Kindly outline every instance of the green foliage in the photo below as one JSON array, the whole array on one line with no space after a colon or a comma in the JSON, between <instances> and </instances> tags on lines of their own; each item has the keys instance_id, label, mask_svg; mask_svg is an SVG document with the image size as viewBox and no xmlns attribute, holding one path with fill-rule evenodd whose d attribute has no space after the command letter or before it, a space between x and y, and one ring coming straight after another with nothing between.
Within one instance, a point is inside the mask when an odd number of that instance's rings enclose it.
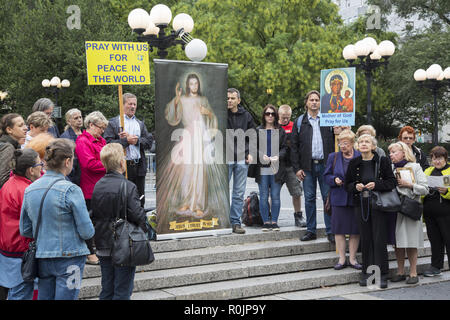
<instances>
[{"instance_id":1,"label":"green foliage","mask_svg":"<svg viewBox=\"0 0 450 320\"><path fill-rule=\"evenodd\" d=\"M15 103L14 111L26 116L31 112L31 107L37 99L46 96L54 100L54 94L45 90L41 85L42 79L50 79L56 75L63 79L70 79L71 87L59 89L58 105L62 106L62 115L70 108L78 108L86 115L95 110L100 110L107 118L119 114L117 86L87 86L85 46L85 41L136 41L131 33L126 20L120 21L114 18L108 1L95 1L83 0L65 1L61 0L19 1L13 2L5 0L0 0L3 8L7 8L7 15L2 10L2 18L8 18L1 22L4 31L1 35L0 70L2 70L0 81L0 88L7 89ZM130 91L138 95L139 101L138 116L145 117L149 126L153 123L153 91L147 86L124 86L124 92ZM68 5L79 5L81 12L81 29L75 29L69 30L66 23L71 14L66 12Z\"/></svg>"}]
</instances>

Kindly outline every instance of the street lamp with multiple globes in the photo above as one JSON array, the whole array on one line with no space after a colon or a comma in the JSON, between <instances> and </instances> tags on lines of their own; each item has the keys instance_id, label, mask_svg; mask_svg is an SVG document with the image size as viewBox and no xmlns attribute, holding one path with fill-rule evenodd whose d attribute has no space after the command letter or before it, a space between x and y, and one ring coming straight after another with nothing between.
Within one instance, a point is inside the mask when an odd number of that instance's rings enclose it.
<instances>
[{"instance_id":1,"label":"street lamp with multiple globes","mask_svg":"<svg viewBox=\"0 0 450 320\"><path fill-rule=\"evenodd\" d=\"M395 51L395 45L390 41L386 40L382 41L378 44L374 38L370 37L366 37L365 39L358 41L354 44L347 45L343 50L342 54L344 59L348 61L351 67L364 70L367 84L367 121L370 125L372 121L371 116L372 111L371 94L372 94L371 85L373 77L373 71L378 67L383 65L387 66L389 57L392 56ZM359 64L354 62L359 58Z\"/></svg>"},{"instance_id":2,"label":"street lamp with multiple globes","mask_svg":"<svg viewBox=\"0 0 450 320\"><path fill-rule=\"evenodd\" d=\"M432 90L434 101L433 113L434 115L434 126L432 143L437 146L438 142L438 112L437 95L440 88L445 87L450 87L450 67L448 67L443 71L441 66L437 64L432 64L427 70L421 69L416 70L414 74L414 79L418 82L419 86L427 88Z\"/></svg>"},{"instance_id":3,"label":"street lamp with multiple globes","mask_svg":"<svg viewBox=\"0 0 450 320\"><path fill-rule=\"evenodd\" d=\"M58 112L59 109L59 118L61 117L60 113L61 113L59 108L58 110L58 98L59 90L62 88L66 88L70 86L70 81L66 79L65 79L61 81L59 77L55 76L50 80L46 79L45 78L42 82L42 87L47 88L52 91L54 96L55 96L55 105L54 112Z\"/></svg>"},{"instance_id":4,"label":"street lamp with multiple globes","mask_svg":"<svg viewBox=\"0 0 450 320\"><path fill-rule=\"evenodd\" d=\"M180 45L190 60L194 61L201 61L206 56L207 50L206 44L201 39L193 39L190 35L194 26L194 21L187 13L181 13L175 16L172 23L173 30L166 35L166 29L172 19L172 13L169 7L162 4L158 4L151 9L150 14L145 10L140 8L132 10L128 16L128 23L132 30L138 34L137 40L143 42L148 42L150 52L152 52L154 47L158 48L158 54L161 59L165 59L168 54L167 49L173 46Z\"/></svg>"}]
</instances>

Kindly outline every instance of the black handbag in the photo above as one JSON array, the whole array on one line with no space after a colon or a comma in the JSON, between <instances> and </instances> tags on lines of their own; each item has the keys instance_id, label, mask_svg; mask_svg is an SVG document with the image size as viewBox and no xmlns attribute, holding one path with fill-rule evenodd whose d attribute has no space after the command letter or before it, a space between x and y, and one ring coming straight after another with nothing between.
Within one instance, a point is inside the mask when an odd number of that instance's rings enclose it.
<instances>
[{"instance_id":1,"label":"black handbag","mask_svg":"<svg viewBox=\"0 0 450 320\"><path fill-rule=\"evenodd\" d=\"M401 207L399 211L402 214L416 221L420 220L422 213L423 209L423 205L417 201L406 196L402 196L401 199Z\"/></svg>"},{"instance_id":2,"label":"black handbag","mask_svg":"<svg viewBox=\"0 0 450 320\"><path fill-rule=\"evenodd\" d=\"M150 244L150 240L147 233L140 227L132 223L127 220L127 190L126 181L121 182L119 204L121 197L124 208L124 219L120 218L118 212L116 216L116 220L113 224L113 245L111 255L112 263L117 266L129 266L131 267L150 264L154 261L154 255Z\"/></svg>"},{"instance_id":3,"label":"black handbag","mask_svg":"<svg viewBox=\"0 0 450 320\"><path fill-rule=\"evenodd\" d=\"M48 192L55 183L64 179L57 179L48 187L43 196L41 200L36 227L35 233L33 239L34 240L29 243L29 247L22 257L21 267L21 271L23 280L27 282L34 281L38 276L38 260L36 257L36 253L37 249L36 245L39 233L39 229L41 221L42 211L44 200Z\"/></svg>"},{"instance_id":4,"label":"black handbag","mask_svg":"<svg viewBox=\"0 0 450 320\"><path fill-rule=\"evenodd\" d=\"M372 199L372 209L385 212L395 212L395 213L399 211L401 206L401 201L398 192L396 188L392 190L388 191L371 191ZM375 166L375 175L376 179L380 174L379 170L380 172L379 162L377 162Z\"/></svg>"}]
</instances>

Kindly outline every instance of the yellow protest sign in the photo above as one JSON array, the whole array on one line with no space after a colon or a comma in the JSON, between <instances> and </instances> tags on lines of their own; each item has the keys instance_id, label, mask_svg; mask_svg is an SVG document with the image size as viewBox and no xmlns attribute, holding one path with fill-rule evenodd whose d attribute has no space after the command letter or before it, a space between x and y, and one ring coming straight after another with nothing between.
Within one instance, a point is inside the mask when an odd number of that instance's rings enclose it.
<instances>
[{"instance_id":1,"label":"yellow protest sign","mask_svg":"<svg viewBox=\"0 0 450 320\"><path fill-rule=\"evenodd\" d=\"M149 48L148 43L90 41L86 41L85 44L87 64L88 85L139 85L150 84L150 70L148 54Z\"/></svg>"}]
</instances>

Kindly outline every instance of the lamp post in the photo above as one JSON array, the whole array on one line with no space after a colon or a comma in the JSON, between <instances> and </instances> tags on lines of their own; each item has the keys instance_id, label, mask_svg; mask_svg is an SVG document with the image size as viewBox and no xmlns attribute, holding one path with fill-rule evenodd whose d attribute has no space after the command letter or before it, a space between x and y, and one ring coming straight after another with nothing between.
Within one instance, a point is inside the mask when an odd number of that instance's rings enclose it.
<instances>
[{"instance_id":1,"label":"lamp post","mask_svg":"<svg viewBox=\"0 0 450 320\"><path fill-rule=\"evenodd\" d=\"M8 92L4 91L0 91L0 106L1 104L0 112L3 113L7 113L11 111L13 109L10 106L6 105L7 104L3 101L8 97Z\"/></svg>"},{"instance_id":2,"label":"lamp post","mask_svg":"<svg viewBox=\"0 0 450 320\"><path fill-rule=\"evenodd\" d=\"M55 98L55 106L54 108L52 117L58 119L59 122L62 117L61 107L58 106L58 98L59 90L62 88L66 88L70 86L70 81L66 79L65 79L61 81L59 77L55 76L50 80L46 79L44 79L41 83L43 87L51 91L52 91L53 94Z\"/></svg>"},{"instance_id":3,"label":"lamp post","mask_svg":"<svg viewBox=\"0 0 450 320\"><path fill-rule=\"evenodd\" d=\"M362 40L358 41L354 44L347 45L342 52L344 59L349 62L349 66L364 70L367 86L367 120L368 124L372 124L372 105L371 98L372 92L371 85L373 78L373 71L380 66L387 66L389 57L392 56L395 51L395 45L390 41L386 40L382 41L378 44L374 38L370 37L367 37ZM354 62L359 59L359 63Z\"/></svg>"},{"instance_id":4,"label":"lamp post","mask_svg":"<svg viewBox=\"0 0 450 320\"><path fill-rule=\"evenodd\" d=\"M128 23L132 30L138 34L137 40L141 42L147 42L151 53L154 48L158 48L158 52L159 58L164 59L167 57L168 53L167 49L173 46L180 45L190 60L195 61L200 61L205 58L207 51L206 43L199 39L193 39L190 35L194 26L194 21L187 13L181 13L175 16L172 23L173 30L167 33L166 31L172 18L172 12L168 6L161 4L157 4L151 9L150 14L145 10L140 8L132 10L128 16Z\"/></svg>"},{"instance_id":5,"label":"lamp post","mask_svg":"<svg viewBox=\"0 0 450 320\"><path fill-rule=\"evenodd\" d=\"M445 87L445 86L450 87L450 67L448 67L443 71L440 65L436 64L432 64L427 70L421 69L416 70L414 74L414 78L418 83L420 87L424 87L432 90L434 100L433 109L433 120L434 124L432 141L433 145L438 145L438 111L437 96L440 88Z\"/></svg>"}]
</instances>

